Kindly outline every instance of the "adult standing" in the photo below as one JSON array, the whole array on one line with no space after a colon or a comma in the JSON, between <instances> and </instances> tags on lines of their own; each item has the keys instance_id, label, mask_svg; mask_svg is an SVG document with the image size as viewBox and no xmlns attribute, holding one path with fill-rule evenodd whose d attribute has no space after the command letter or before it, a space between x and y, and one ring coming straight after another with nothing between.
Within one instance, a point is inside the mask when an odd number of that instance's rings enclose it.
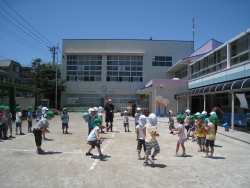
<instances>
[{"instance_id":1,"label":"adult standing","mask_svg":"<svg viewBox=\"0 0 250 188\"><path fill-rule=\"evenodd\" d=\"M214 108L213 107L212 112L215 112L218 117L219 121L222 121L222 117L224 114L224 113L221 108L220 104L218 104L220 103L216 104Z\"/></svg>"},{"instance_id":2,"label":"adult standing","mask_svg":"<svg viewBox=\"0 0 250 188\"><path fill-rule=\"evenodd\" d=\"M105 114L106 130L107 133L109 130L109 128L112 133L113 131L112 132L113 125L114 109L114 107L112 103L113 101L112 99L108 99L108 100L104 108ZM107 124L111 123L110 124L110 125Z\"/></svg>"},{"instance_id":3,"label":"adult standing","mask_svg":"<svg viewBox=\"0 0 250 188\"><path fill-rule=\"evenodd\" d=\"M132 115L134 119L135 117L136 106L137 102L134 102L132 105Z\"/></svg>"}]
</instances>

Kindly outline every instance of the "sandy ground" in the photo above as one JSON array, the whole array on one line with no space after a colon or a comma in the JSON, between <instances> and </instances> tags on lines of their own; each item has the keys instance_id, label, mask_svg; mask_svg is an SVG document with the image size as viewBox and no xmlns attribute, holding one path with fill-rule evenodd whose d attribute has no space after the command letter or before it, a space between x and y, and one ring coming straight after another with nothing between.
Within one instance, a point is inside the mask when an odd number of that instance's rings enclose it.
<instances>
[{"instance_id":1,"label":"sandy ground","mask_svg":"<svg viewBox=\"0 0 250 188\"><path fill-rule=\"evenodd\" d=\"M115 116L114 123L114 132L109 132L101 135L103 142L101 146L103 153L109 155L105 161L99 160L97 150L93 150L94 156L84 156L89 146L87 143L87 125L81 116L81 113L69 113L70 118L69 127L70 134L62 134L60 117L56 116L50 122L50 134L45 135L51 141L43 141L42 148L47 152L43 155L39 155L35 153L36 148L33 134L17 135L13 139L5 141L0 141L0 187L67 187L107 187L111 188L124 187L215 187L250 187L250 145L217 133L217 137L215 151L213 159L205 159L200 156L204 154L197 151L198 147L197 144L188 140L185 144L187 157L173 157L176 145L176 136L169 134L167 118L159 118L158 131L160 135L158 141L162 151L156 157L155 164L151 164L148 168L143 166L143 160L138 160L136 149L137 144L134 129L134 122L130 117L130 133L124 132L122 118L118 112ZM27 121L23 120L23 132L27 133Z\"/></svg>"}]
</instances>

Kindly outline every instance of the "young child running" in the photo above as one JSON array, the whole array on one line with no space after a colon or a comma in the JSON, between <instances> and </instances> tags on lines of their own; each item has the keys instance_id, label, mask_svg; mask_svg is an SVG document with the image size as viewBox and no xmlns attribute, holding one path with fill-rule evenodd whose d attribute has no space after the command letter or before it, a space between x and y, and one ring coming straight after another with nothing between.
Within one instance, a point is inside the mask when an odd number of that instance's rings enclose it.
<instances>
[{"instance_id":1,"label":"young child running","mask_svg":"<svg viewBox=\"0 0 250 188\"><path fill-rule=\"evenodd\" d=\"M173 131L171 130L175 129L174 122L174 118L172 116L173 112L170 110L168 113L169 119L169 123L168 121L169 125L170 134L173 134Z\"/></svg>"},{"instance_id":2,"label":"young child running","mask_svg":"<svg viewBox=\"0 0 250 188\"><path fill-rule=\"evenodd\" d=\"M142 147L143 145L144 152L145 154L146 150L145 139L145 135L142 129L146 124L147 122L146 117L145 115L141 115L139 118L139 125L136 126L137 131L136 138L137 144L138 160L142 159L141 158L141 154L140 156Z\"/></svg>"},{"instance_id":3,"label":"young child running","mask_svg":"<svg viewBox=\"0 0 250 188\"><path fill-rule=\"evenodd\" d=\"M141 107L140 109L138 106L137 111L135 114L135 128L139 123L139 118L142 114L141 111ZM136 128L135 131L136 133Z\"/></svg>"},{"instance_id":4,"label":"young child running","mask_svg":"<svg viewBox=\"0 0 250 188\"><path fill-rule=\"evenodd\" d=\"M33 130L34 135L35 139L35 141L37 148L36 153L39 154L43 154L44 152L45 151L41 149L42 141L42 130L44 130L44 132L49 133L51 132L47 129L46 130L46 125L49 125L48 120L50 120L54 117L54 113L51 111L47 111L43 118L39 121L38 121Z\"/></svg>"},{"instance_id":5,"label":"young child running","mask_svg":"<svg viewBox=\"0 0 250 188\"><path fill-rule=\"evenodd\" d=\"M205 150L204 146L205 144L205 133L206 135L205 129L204 116L205 115L201 114L197 116L198 120L198 126L196 131L197 139L197 143L199 146L198 152L206 151Z\"/></svg>"},{"instance_id":6,"label":"young child running","mask_svg":"<svg viewBox=\"0 0 250 188\"><path fill-rule=\"evenodd\" d=\"M30 107L29 105L27 114L28 128L28 132L32 133L32 126L33 116L32 111L33 107L31 105Z\"/></svg>"},{"instance_id":7,"label":"young child running","mask_svg":"<svg viewBox=\"0 0 250 188\"><path fill-rule=\"evenodd\" d=\"M149 166L148 161L149 160L153 165L154 163L154 158L160 151L160 147L156 139L157 135L158 137L159 135L157 132L157 126L156 126L158 123L156 116L154 113L151 113L148 118L148 122L147 123L142 129L144 133L145 137L146 150L145 159L143 165L144 166ZM154 148L154 152L152 156L150 157L152 148Z\"/></svg>"},{"instance_id":8,"label":"young child running","mask_svg":"<svg viewBox=\"0 0 250 188\"><path fill-rule=\"evenodd\" d=\"M92 156L93 154L91 153L92 149L94 149L96 146L99 154L99 157L101 160L106 158L107 155L102 154L100 145L102 142L101 138L99 136L99 128L103 127L102 126L102 124L103 120L99 118L96 118L94 121L94 127L95 127L90 133L87 139L87 140L90 145L90 147L87 153L86 152L86 156Z\"/></svg>"},{"instance_id":9,"label":"young child running","mask_svg":"<svg viewBox=\"0 0 250 188\"><path fill-rule=\"evenodd\" d=\"M218 119L217 115L211 115L209 118L210 123L209 121L208 125L205 127L206 133L207 131L206 138L206 154L201 157L208 158L213 158L214 148L214 142L216 138L215 129L215 124L217 124ZM210 157L209 154L208 156L209 147L210 145L211 151Z\"/></svg>"},{"instance_id":10,"label":"young child running","mask_svg":"<svg viewBox=\"0 0 250 188\"><path fill-rule=\"evenodd\" d=\"M6 120L6 137L8 134L8 128L10 131L9 138L12 138L12 115L10 111L8 110L10 110L9 106L5 106L5 110Z\"/></svg>"},{"instance_id":11,"label":"young child running","mask_svg":"<svg viewBox=\"0 0 250 188\"><path fill-rule=\"evenodd\" d=\"M69 116L67 112L67 108L63 108L63 113L61 114L62 128L62 133L64 134L68 134L68 130L67 132L68 128Z\"/></svg>"},{"instance_id":12,"label":"young child running","mask_svg":"<svg viewBox=\"0 0 250 188\"><path fill-rule=\"evenodd\" d=\"M123 125L124 125L125 132L130 132L129 129L129 118L127 114L127 111L124 111L123 121Z\"/></svg>"},{"instance_id":13,"label":"young child running","mask_svg":"<svg viewBox=\"0 0 250 188\"><path fill-rule=\"evenodd\" d=\"M178 152L180 144L181 145L183 152L181 156L185 157L186 155L186 153L184 143L186 140L184 125L182 124L184 124L185 116L183 115L179 115L175 118L177 118L177 121L179 124L177 129L174 129L174 131L173 135L179 134L177 135L177 139L176 152L174 154L175 157L179 157Z\"/></svg>"}]
</instances>

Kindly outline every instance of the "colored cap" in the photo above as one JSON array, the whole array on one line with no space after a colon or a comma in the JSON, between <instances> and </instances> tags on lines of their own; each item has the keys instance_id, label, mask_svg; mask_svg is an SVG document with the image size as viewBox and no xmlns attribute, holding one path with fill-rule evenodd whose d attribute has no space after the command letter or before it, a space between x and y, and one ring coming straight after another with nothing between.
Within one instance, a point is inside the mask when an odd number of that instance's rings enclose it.
<instances>
[{"instance_id":1,"label":"colored cap","mask_svg":"<svg viewBox=\"0 0 250 188\"><path fill-rule=\"evenodd\" d=\"M64 110L67 111L67 108L63 108L63 112Z\"/></svg>"},{"instance_id":2,"label":"colored cap","mask_svg":"<svg viewBox=\"0 0 250 188\"><path fill-rule=\"evenodd\" d=\"M38 106L37 110L41 110L43 108L40 106Z\"/></svg>"},{"instance_id":3,"label":"colored cap","mask_svg":"<svg viewBox=\"0 0 250 188\"><path fill-rule=\"evenodd\" d=\"M152 126L156 126L158 123L156 115L153 113L151 113L148 118L148 123Z\"/></svg>"},{"instance_id":4,"label":"colored cap","mask_svg":"<svg viewBox=\"0 0 250 188\"><path fill-rule=\"evenodd\" d=\"M183 115L180 115L176 116L176 119L181 119L179 120L184 121L186 117Z\"/></svg>"},{"instance_id":5,"label":"colored cap","mask_svg":"<svg viewBox=\"0 0 250 188\"><path fill-rule=\"evenodd\" d=\"M98 108L96 107L93 108L94 111L98 111Z\"/></svg>"},{"instance_id":6,"label":"colored cap","mask_svg":"<svg viewBox=\"0 0 250 188\"><path fill-rule=\"evenodd\" d=\"M200 114L196 117L199 119L200 119L204 120L205 116L202 114Z\"/></svg>"},{"instance_id":7,"label":"colored cap","mask_svg":"<svg viewBox=\"0 0 250 188\"><path fill-rule=\"evenodd\" d=\"M184 111L188 113L192 112L188 109L186 110Z\"/></svg>"},{"instance_id":8,"label":"colored cap","mask_svg":"<svg viewBox=\"0 0 250 188\"><path fill-rule=\"evenodd\" d=\"M146 122L147 124L147 119L145 115L141 115L139 118L139 125L141 126L145 126Z\"/></svg>"},{"instance_id":9,"label":"colored cap","mask_svg":"<svg viewBox=\"0 0 250 188\"><path fill-rule=\"evenodd\" d=\"M216 115L216 113L212 111L210 114L211 115Z\"/></svg>"},{"instance_id":10,"label":"colored cap","mask_svg":"<svg viewBox=\"0 0 250 188\"><path fill-rule=\"evenodd\" d=\"M29 106L28 109L29 110L33 109L33 107L31 106Z\"/></svg>"},{"instance_id":11,"label":"colored cap","mask_svg":"<svg viewBox=\"0 0 250 188\"><path fill-rule=\"evenodd\" d=\"M47 111L45 115L45 118L49 117L48 116L53 118L54 117L54 113L51 111Z\"/></svg>"},{"instance_id":12,"label":"colored cap","mask_svg":"<svg viewBox=\"0 0 250 188\"><path fill-rule=\"evenodd\" d=\"M209 117L210 121L211 119L213 123L216 124L217 124L218 120L218 116L216 115L212 115Z\"/></svg>"},{"instance_id":13,"label":"colored cap","mask_svg":"<svg viewBox=\"0 0 250 188\"><path fill-rule=\"evenodd\" d=\"M44 111L49 110L47 107L42 107L43 112Z\"/></svg>"},{"instance_id":14,"label":"colored cap","mask_svg":"<svg viewBox=\"0 0 250 188\"><path fill-rule=\"evenodd\" d=\"M88 112L90 113L95 110L93 108L89 108Z\"/></svg>"},{"instance_id":15,"label":"colored cap","mask_svg":"<svg viewBox=\"0 0 250 188\"><path fill-rule=\"evenodd\" d=\"M107 102L113 102L113 100L112 99L108 99Z\"/></svg>"},{"instance_id":16,"label":"colored cap","mask_svg":"<svg viewBox=\"0 0 250 188\"><path fill-rule=\"evenodd\" d=\"M104 121L100 118L96 118L94 121L94 126L97 126L98 124L103 122Z\"/></svg>"},{"instance_id":17,"label":"colored cap","mask_svg":"<svg viewBox=\"0 0 250 188\"><path fill-rule=\"evenodd\" d=\"M21 107L22 106L17 106L16 109L16 111L20 111Z\"/></svg>"},{"instance_id":18,"label":"colored cap","mask_svg":"<svg viewBox=\"0 0 250 188\"><path fill-rule=\"evenodd\" d=\"M5 106L4 108L5 110L9 110L10 109L9 106Z\"/></svg>"},{"instance_id":19,"label":"colored cap","mask_svg":"<svg viewBox=\"0 0 250 188\"><path fill-rule=\"evenodd\" d=\"M195 114L196 116L200 115L200 112L198 112Z\"/></svg>"},{"instance_id":20,"label":"colored cap","mask_svg":"<svg viewBox=\"0 0 250 188\"><path fill-rule=\"evenodd\" d=\"M170 110L169 111L169 112L172 116L173 112Z\"/></svg>"}]
</instances>

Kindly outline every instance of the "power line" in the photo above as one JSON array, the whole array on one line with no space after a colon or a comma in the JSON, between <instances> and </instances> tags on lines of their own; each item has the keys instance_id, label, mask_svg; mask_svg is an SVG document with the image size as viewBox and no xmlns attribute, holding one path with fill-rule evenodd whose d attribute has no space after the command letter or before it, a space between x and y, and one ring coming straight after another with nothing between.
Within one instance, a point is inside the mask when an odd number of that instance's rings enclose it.
<instances>
[{"instance_id":1,"label":"power line","mask_svg":"<svg viewBox=\"0 0 250 188\"><path fill-rule=\"evenodd\" d=\"M32 26L19 14L4 0L3 1L18 15L26 24L27 24L33 29L42 37L51 44L50 45L50 46L53 45L51 46L55 45L46 38Z\"/></svg>"}]
</instances>

